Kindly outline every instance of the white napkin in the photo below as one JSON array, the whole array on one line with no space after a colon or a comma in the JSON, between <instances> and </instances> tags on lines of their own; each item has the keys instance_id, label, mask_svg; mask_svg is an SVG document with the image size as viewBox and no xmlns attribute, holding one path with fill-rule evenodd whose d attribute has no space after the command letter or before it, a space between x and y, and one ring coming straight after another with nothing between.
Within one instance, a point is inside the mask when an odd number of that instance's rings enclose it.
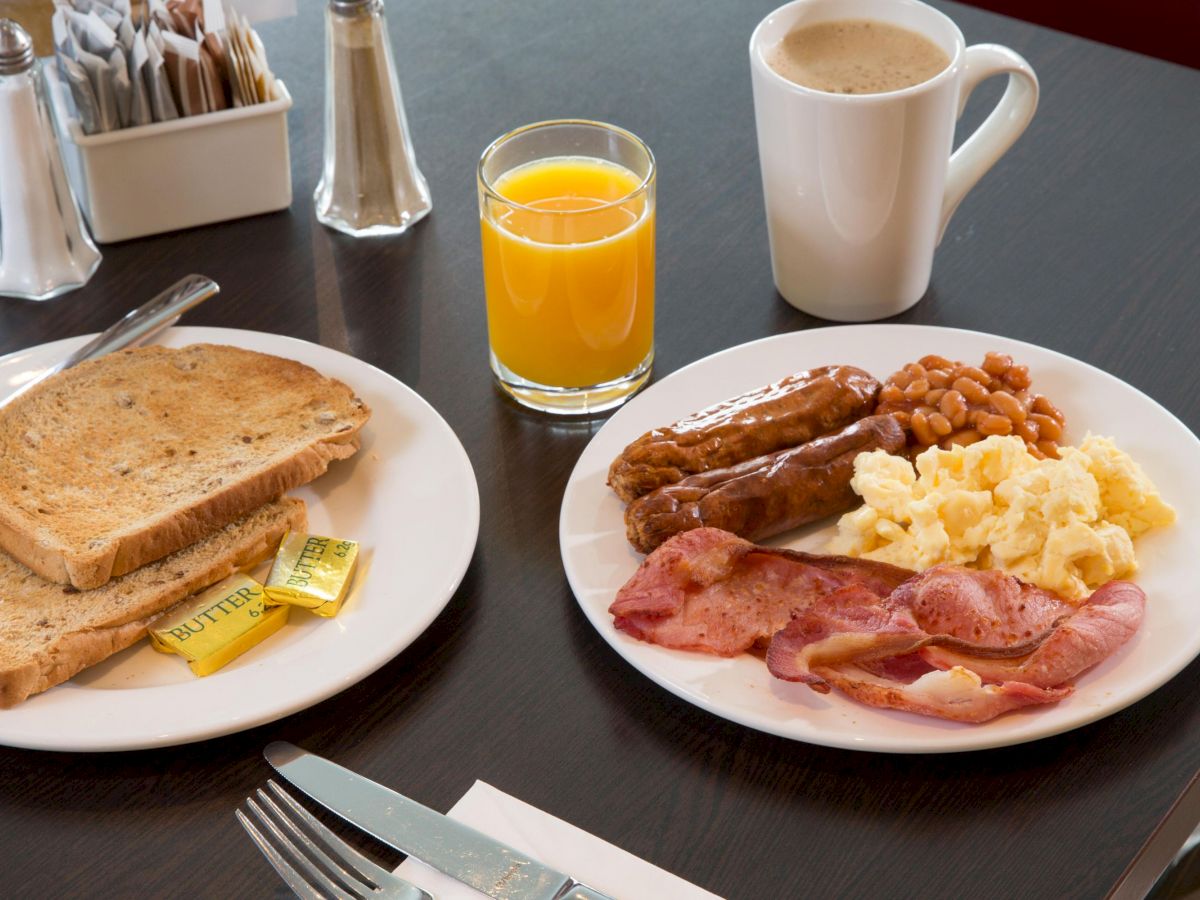
<instances>
[{"instance_id":1,"label":"white napkin","mask_svg":"<svg viewBox=\"0 0 1200 900\"><path fill-rule=\"evenodd\" d=\"M465 823L600 891L620 900L651 897L666 900L718 900L715 896L631 854L480 781L476 782L448 813L449 818ZM434 895L439 900L477 900L484 895L412 859L406 859L395 872Z\"/></svg>"}]
</instances>

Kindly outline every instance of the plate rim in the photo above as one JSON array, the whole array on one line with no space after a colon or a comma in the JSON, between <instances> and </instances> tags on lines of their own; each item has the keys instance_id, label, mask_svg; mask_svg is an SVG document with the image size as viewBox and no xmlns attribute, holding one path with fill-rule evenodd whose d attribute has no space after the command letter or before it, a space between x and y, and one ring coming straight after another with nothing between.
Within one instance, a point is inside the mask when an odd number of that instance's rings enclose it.
<instances>
[{"instance_id":1,"label":"plate rim","mask_svg":"<svg viewBox=\"0 0 1200 900\"><path fill-rule=\"evenodd\" d=\"M470 477L466 480L468 505L464 534L469 532L448 570L455 573L446 586L444 599L428 607L423 614L411 620L418 624L406 641L385 646L349 672L299 696L287 694L277 703L246 718L226 716L205 726L152 735L148 726L136 738L94 738L90 735L71 734L71 740L62 740L63 735L47 735L38 739L27 735L9 736L4 729L4 710L0 710L0 746L51 752L119 752L179 746L222 737L266 725L323 702L377 672L419 639L450 603L466 575L478 546L481 511L478 479L461 439L441 414L419 392L384 370L341 350L292 336L223 326L179 325L169 328L149 343L158 344L168 335L189 343L224 343L239 347L238 337L279 345L277 349L257 351L286 357L289 346L343 357L350 365L364 369L381 378L433 418L452 444L459 464ZM15 350L0 356L0 370L25 355L38 354L61 348L65 352L96 337L96 333L58 339ZM203 679L175 683L169 687L200 687Z\"/></svg>"},{"instance_id":2,"label":"plate rim","mask_svg":"<svg viewBox=\"0 0 1200 900\"><path fill-rule=\"evenodd\" d=\"M608 611L594 611L585 603L568 555L568 502L578 483L585 481L580 467L589 451L639 399L694 369L711 364L725 356L767 343L785 343L807 333L836 331L845 334L871 329L924 332L942 336L969 335L973 339L998 340L1013 348L1029 348L1087 369L1104 380L1132 392L1173 421L1189 436L1195 449L1200 452L1200 439L1179 417L1137 387L1100 368L1062 352L1026 341L971 329L935 325L879 322L860 324L823 326L769 335L718 350L682 366L646 388L613 414L589 441L580 454L564 488L559 517L559 555L572 593L586 619L622 660L663 689L711 715L746 727L793 741L832 748L869 752L917 754L959 753L1013 746L1059 735L1093 723L1127 708L1162 687L1200 656L1200 628L1188 647L1191 652L1176 665L1157 672L1147 688L1091 714L1085 714L1030 734L994 735L991 740L983 730L958 732L979 735L977 740L964 740L952 746L939 747L920 742L907 744L903 738L881 743L857 740L851 735L819 740L798 735L755 716L743 714L739 709L718 711L711 702L659 673L626 651L622 642L630 639L613 629ZM692 658L697 654L655 646L655 650Z\"/></svg>"}]
</instances>

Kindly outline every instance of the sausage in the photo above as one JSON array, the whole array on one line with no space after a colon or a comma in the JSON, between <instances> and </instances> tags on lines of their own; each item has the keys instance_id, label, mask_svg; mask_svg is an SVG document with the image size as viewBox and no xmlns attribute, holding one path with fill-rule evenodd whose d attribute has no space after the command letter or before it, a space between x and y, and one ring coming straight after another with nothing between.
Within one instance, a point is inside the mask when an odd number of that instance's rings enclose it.
<instances>
[{"instance_id":1,"label":"sausage","mask_svg":"<svg viewBox=\"0 0 1200 900\"><path fill-rule=\"evenodd\" d=\"M754 541L848 510L858 499L849 484L854 473L853 460L859 453L879 449L895 454L905 448L907 435L891 414L866 417L839 430L797 447L760 456L728 468L710 470L661 487L629 504L625 516L628 541L640 552L649 553L669 537L691 529L714 526Z\"/></svg>"},{"instance_id":2,"label":"sausage","mask_svg":"<svg viewBox=\"0 0 1200 900\"><path fill-rule=\"evenodd\" d=\"M696 473L727 467L771 452L796 446L842 427L872 412L881 386L875 378L857 367L838 365L798 372L780 381L714 405L663 428L651 430L627 446L609 469L608 484L627 503L663 485L671 484Z\"/></svg>"}]
</instances>

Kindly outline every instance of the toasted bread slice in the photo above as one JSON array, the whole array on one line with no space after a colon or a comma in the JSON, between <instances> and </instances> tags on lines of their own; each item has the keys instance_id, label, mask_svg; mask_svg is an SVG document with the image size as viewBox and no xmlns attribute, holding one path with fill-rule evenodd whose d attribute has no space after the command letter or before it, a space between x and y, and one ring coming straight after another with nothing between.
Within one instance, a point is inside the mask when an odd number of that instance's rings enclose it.
<instances>
[{"instance_id":1,"label":"toasted bread slice","mask_svg":"<svg viewBox=\"0 0 1200 900\"><path fill-rule=\"evenodd\" d=\"M63 681L143 638L151 621L180 601L223 578L272 554L287 531L307 528L304 502L284 497L266 505L191 546L96 589L85 591L47 581L0 552L0 695L0 708L6 708Z\"/></svg>"},{"instance_id":2,"label":"toasted bread slice","mask_svg":"<svg viewBox=\"0 0 1200 900\"><path fill-rule=\"evenodd\" d=\"M88 590L198 541L228 523L324 473L330 461L352 456L370 411L347 386L294 361L223 345L194 345L179 350L154 346L114 353L65 371L0 408L0 547L43 578Z\"/></svg>"}]
</instances>

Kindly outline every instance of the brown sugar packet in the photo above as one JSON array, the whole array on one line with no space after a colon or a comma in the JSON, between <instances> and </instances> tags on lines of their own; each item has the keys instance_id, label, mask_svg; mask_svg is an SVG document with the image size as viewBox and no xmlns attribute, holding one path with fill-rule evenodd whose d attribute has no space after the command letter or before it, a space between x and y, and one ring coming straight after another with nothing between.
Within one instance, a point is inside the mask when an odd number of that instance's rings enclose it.
<instances>
[{"instance_id":1,"label":"brown sugar packet","mask_svg":"<svg viewBox=\"0 0 1200 900\"><path fill-rule=\"evenodd\" d=\"M225 67L223 62L224 52L219 38L215 35L205 33L201 25L197 23L196 30L202 79L206 95L206 104L209 111L215 111L229 108L230 100L223 75Z\"/></svg>"},{"instance_id":2,"label":"brown sugar packet","mask_svg":"<svg viewBox=\"0 0 1200 900\"><path fill-rule=\"evenodd\" d=\"M164 59L174 98L181 117L203 114L208 111L205 100L205 91L201 79L199 44L193 39L170 31L162 31L164 43Z\"/></svg>"}]
</instances>

